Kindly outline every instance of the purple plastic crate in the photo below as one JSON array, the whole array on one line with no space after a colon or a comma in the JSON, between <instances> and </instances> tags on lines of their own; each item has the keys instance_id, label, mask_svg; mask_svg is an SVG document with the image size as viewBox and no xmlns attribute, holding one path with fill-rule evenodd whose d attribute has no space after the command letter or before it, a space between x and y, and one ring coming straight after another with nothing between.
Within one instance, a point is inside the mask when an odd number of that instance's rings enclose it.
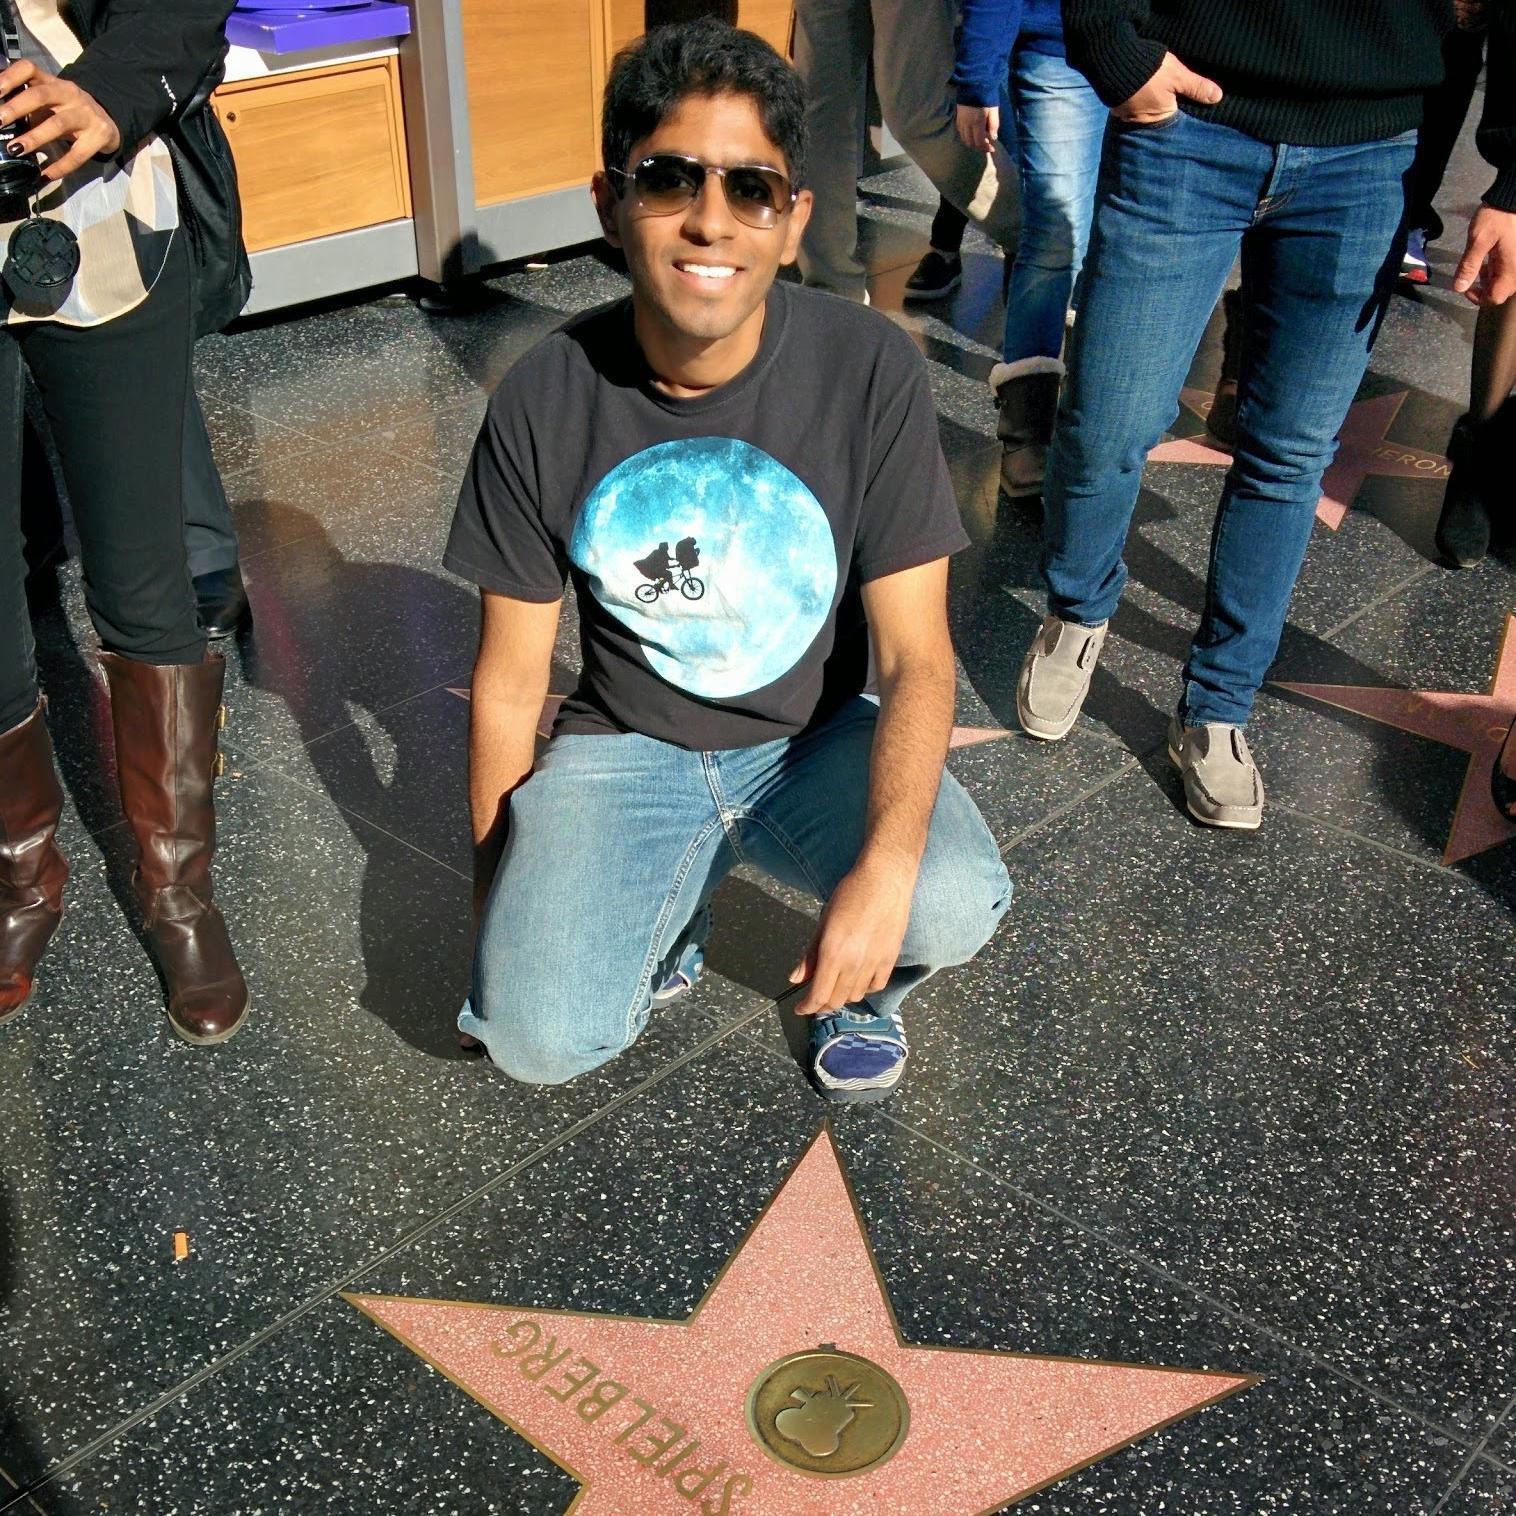
<instances>
[{"instance_id":1,"label":"purple plastic crate","mask_svg":"<svg viewBox=\"0 0 1516 1516\"><path fill-rule=\"evenodd\" d=\"M238 10L226 21L226 36L232 44L278 54L406 36L411 30L409 5L382 0L343 9L309 10Z\"/></svg>"}]
</instances>

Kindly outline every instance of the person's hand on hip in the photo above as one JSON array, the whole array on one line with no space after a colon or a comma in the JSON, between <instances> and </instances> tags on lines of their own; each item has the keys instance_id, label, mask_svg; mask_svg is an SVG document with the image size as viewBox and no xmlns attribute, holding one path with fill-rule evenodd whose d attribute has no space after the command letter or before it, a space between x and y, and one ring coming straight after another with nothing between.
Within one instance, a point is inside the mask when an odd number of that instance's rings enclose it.
<instances>
[{"instance_id":1,"label":"person's hand on hip","mask_svg":"<svg viewBox=\"0 0 1516 1516\"><path fill-rule=\"evenodd\" d=\"M1121 121L1133 124L1157 124L1169 119L1179 111L1179 97L1189 98L1203 104L1214 105L1222 99L1223 91L1217 83L1189 69L1171 53L1166 52L1158 68L1143 87L1112 109L1112 114Z\"/></svg>"}]
</instances>

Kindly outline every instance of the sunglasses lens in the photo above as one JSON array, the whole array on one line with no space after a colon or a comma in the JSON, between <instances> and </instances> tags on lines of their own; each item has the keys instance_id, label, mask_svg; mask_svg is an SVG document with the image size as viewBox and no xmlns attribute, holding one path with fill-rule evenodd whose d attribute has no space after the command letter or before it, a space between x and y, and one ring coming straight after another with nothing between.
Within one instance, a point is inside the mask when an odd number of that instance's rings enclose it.
<instances>
[{"instance_id":1,"label":"sunglasses lens","mask_svg":"<svg viewBox=\"0 0 1516 1516\"><path fill-rule=\"evenodd\" d=\"M727 170L724 182L728 201L734 215L744 222L759 227L772 226L778 218L788 198L788 186L782 175L767 169L752 167L739 167Z\"/></svg>"},{"instance_id":2,"label":"sunglasses lens","mask_svg":"<svg viewBox=\"0 0 1516 1516\"><path fill-rule=\"evenodd\" d=\"M689 204L697 195L705 173L699 164L670 156L649 158L636 167L634 178L638 198L649 211L660 213L676 211Z\"/></svg>"}]
</instances>

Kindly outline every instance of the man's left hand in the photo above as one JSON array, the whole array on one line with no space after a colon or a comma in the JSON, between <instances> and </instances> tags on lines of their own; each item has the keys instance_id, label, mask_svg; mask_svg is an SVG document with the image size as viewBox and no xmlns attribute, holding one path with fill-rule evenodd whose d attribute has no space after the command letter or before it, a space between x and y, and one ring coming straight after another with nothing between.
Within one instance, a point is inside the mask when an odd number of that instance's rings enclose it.
<instances>
[{"instance_id":1,"label":"man's left hand","mask_svg":"<svg viewBox=\"0 0 1516 1516\"><path fill-rule=\"evenodd\" d=\"M30 117L30 125L25 134L11 141L12 156L28 155L55 141L67 138L73 144L62 156L42 170L42 178L51 183L80 168L97 156L114 154L121 146L120 130L94 97L76 84L48 73L26 59L0 71L0 97L8 96L0 106L0 127Z\"/></svg>"},{"instance_id":2,"label":"man's left hand","mask_svg":"<svg viewBox=\"0 0 1516 1516\"><path fill-rule=\"evenodd\" d=\"M1481 205L1471 222L1465 252L1454 274L1452 288L1476 305L1493 306L1502 304L1516 292L1516 212L1503 211L1488 205Z\"/></svg>"},{"instance_id":3,"label":"man's left hand","mask_svg":"<svg viewBox=\"0 0 1516 1516\"><path fill-rule=\"evenodd\" d=\"M906 866L861 861L839 884L822 912L818 928L803 958L790 975L791 984L809 983L809 988L794 1008L797 1015L812 1015L840 1009L884 988L896 968L909 919L916 870Z\"/></svg>"}]
</instances>

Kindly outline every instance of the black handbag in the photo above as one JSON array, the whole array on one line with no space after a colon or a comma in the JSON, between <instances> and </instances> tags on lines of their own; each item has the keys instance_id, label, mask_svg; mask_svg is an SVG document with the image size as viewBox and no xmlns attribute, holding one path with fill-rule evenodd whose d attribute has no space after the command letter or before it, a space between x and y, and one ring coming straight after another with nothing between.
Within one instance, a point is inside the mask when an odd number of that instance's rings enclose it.
<instances>
[{"instance_id":1,"label":"black handbag","mask_svg":"<svg viewBox=\"0 0 1516 1516\"><path fill-rule=\"evenodd\" d=\"M161 134L172 158L178 189L180 223L188 239L192 271L195 335L201 336L221 330L240 314L252 291L252 272L243 240L241 203L236 170L229 141L209 101L223 74L223 61L218 59L173 121Z\"/></svg>"}]
</instances>

